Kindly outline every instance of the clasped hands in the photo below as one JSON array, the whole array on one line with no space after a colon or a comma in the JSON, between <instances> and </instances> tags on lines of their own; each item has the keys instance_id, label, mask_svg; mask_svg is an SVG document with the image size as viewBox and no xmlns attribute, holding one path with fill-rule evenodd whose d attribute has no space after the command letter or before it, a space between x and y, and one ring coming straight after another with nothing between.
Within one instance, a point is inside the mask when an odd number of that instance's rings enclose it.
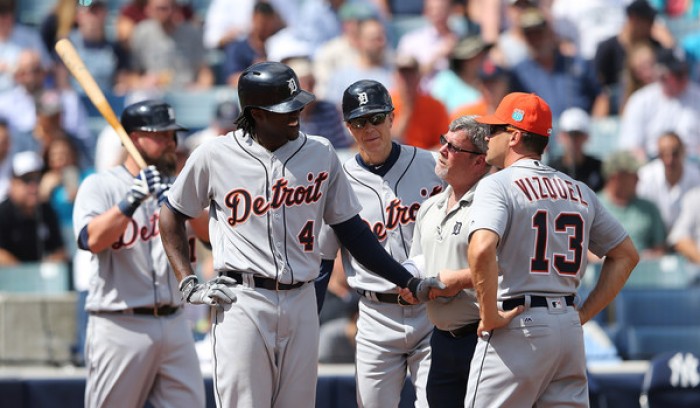
<instances>
[{"instance_id":1,"label":"clasped hands","mask_svg":"<svg viewBox=\"0 0 700 408\"><path fill-rule=\"evenodd\" d=\"M447 301L457 295L460 291L468 286L464 284L465 278L465 270L443 270L436 277L424 278L414 278L409 281L408 287L399 289L399 295L410 304L416 304L436 300L440 301L441 299Z\"/></svg>"}]
</instances>

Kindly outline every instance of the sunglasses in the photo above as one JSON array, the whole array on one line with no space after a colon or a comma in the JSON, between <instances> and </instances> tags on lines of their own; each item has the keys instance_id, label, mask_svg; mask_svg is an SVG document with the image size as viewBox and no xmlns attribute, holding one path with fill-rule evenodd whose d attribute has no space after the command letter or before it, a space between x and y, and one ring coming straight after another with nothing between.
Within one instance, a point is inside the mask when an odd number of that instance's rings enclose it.
<instances>
[{"instance_id":1,"label":"sunglasses","mask_svg":"<svg viewBox=\"0 0 700 408\"><path fill-rule=\"evenodd\" d=\"M385 112L383 113L379 113L369 117L361 117L349 120L348 122L352 128L357 129L363 129L368 122L373 126L377 126L384 123L389 113Z\"/></svg>"},{"instance_id":2,"label":"sunglasses","mask_svg":"<svg viewBox=\"0 0 700 408\"><path fill-rule=\"evenodd\" d=\"M18 177L24 184L39 183L41 179L41 174L37 173L29 173Z\"/></svg>"},{"instance_id":3,"label":"sunglasses","mask_svg":"<svg viewBox=\"0 0 700 408\"><path fill-rule=\"evenodd\" d=\"M440 141L441 146L445 146L446 145L448 150L453 153L457 153L459 152L466 153L470 153L476 155L481 155L485 153L470 150L462 149L458 147L455 146L449 142L447 140L444 136L445 135L440 135L439 141Z\"/></svg>"}]
</instances>

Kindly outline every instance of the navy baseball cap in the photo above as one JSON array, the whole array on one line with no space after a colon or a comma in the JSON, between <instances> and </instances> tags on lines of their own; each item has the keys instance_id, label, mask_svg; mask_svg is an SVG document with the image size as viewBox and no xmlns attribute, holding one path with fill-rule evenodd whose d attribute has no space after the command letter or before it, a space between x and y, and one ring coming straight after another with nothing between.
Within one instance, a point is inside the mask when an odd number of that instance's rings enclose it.
<instances>
[{"instance_id":1,"label":"navy baseball cap","mask_svg":"<svg viewBox=\"0 0 700 408\"><path fill-rule=\"evenodd\" d=\"M134 131L139 131L154 132L172 130L189 130L176 122L173 108L165 102L150 100L145 101L139 102L126 107L121 116L121 123L128 134Z\"/></svg>"}]
</instances>

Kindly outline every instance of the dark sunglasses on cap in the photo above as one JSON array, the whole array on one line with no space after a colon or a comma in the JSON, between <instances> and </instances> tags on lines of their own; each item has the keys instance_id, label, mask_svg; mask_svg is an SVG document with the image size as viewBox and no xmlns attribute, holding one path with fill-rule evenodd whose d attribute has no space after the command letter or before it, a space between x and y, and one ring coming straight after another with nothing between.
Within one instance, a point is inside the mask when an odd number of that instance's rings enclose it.
<instances>
[{"instance_id":1,"label":"dark sunglasses on cap","mask_svg":"<svg viewBox=\"0 0 700 408\"><path fill-rule=\"evenodd\" d=\"M446 145L448 150L453 153L458 153L458 152L474 154L475 155L481 155L485 153L470 150L462 149L458 147L455 146L449 142L447 140L444 136L445 135L440 135L439 141L441 146L445 146Z\"/></svg>"},{"instance_id":2,"label":"dark sunglasses on cap","mask_svg":"<svg viewBox=\"0 0 700 408\"><path fill-rule=\"evenodd\" d=\"M373 126L377 126L383 124L389 114L388 112L382 112L384 113L379 113L369 117L361 117L349 120L348 122L352 128L357 129L363 129L368 122Z\"/></svg>"}]
</instances>

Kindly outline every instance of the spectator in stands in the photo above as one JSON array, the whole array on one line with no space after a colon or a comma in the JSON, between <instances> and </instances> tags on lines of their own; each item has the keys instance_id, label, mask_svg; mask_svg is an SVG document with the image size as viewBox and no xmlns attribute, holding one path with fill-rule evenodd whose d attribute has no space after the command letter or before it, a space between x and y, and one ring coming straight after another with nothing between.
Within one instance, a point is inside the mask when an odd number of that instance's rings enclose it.
<instances>
[{"instance_id":1,"label":"spectator in stands","mask_svg":"<svg viewBox=\"0 0 700 408\"><path fill-rule=\"evenodd\" d=\"M33 50L37 52L41 62L43 69L49 69L52 64L51 59L46 49L38 32L34 29L16 22L16 0L0 0L0 92L6 91L12 88L14 84L13 72L18 68L20 56L23 50Z\"/></svg>"},{"instance_id":2,"label":"spectator in stands","mask_svg":"<svg viewBox=\"0 0 700 408\"><path fill-rule=\"evenodd\" d=\"M172 88L206 89L212 86L214 82L214 75L208 63L200 29L189 22L182 20L181 16L177 11L175 0L147 0L145 12L148 18L138 23L134 28L130 42L131 60L133 69L141 74L138 87L145 89L157 91Z\"/></svg>"},{"instance_id":3,"label":"spectator in stands","mask_svg":"<svg viewBox=\"0 0 700 408\"><path fill-rule=\"evenodd\" d=\"M73 205L80 182L93 170L80 171L77 160L78 153L71 139L66 137L57 137L50 142L45 151L43 160L45 167L39 186L39 197L42 202L49 202L56 213L60 225L64 235L68 255L72 256L75 249L75 238L72 231L72 221Z\"/></svg>"},{"instance_id":4,"label":"spectator in stands","mask_svg":"<svg viewBox=\"0 0 700 408\"><path fill-rule=\"evenodd\" d=\"M449 69L438 72L431 83L430 94L436 99L443 103L450 114L463 105L474 103L481 98L479 72L487 53L489 47L479 36L475 35L460 40L449 56Z\"/></svg>"},{"instance_id":5,"label":"spectator in stands","mask_svg":"<svg viewBox=\"0 0 700 408\"><path fill-rule=\"evenodd\" d=\"M41 64L40 54L33 50L23 50L20 55L15 73L15 80L17 84L11 90L0 93L0 116L7 119L13 139L13 152L37 148L32 136L37 124L37 108L41 95L49 88L45 86L46 72ZM60 94L61 116L61 126L66 132L75 137L75 141L81 152L80 166L88 166L93 160L95 141L87 122L87 113L77 93L71 89L54 90Z\"/></svg>"},{"instance_id":6,"label":"spectator in stands","mask_svg":"<svg viewBox=\"0 0 700 408\"><path fill-rule=\"evenodd\" d=\"M203 32L203 40L205 47L212 49L222 48L233 41L244 37L249 33L251 26L251 21L256 0L211 0L207 9L204 21Z\"/></svg>"},{"instance_id":7,"label":"spectator in stands","mask_svg":"<svg viewBox=\"0 0 700 408\"><path fill-rule=\"evenodd\" d=\"M621 75L626 64L627 53L636 43L649 43L653 49L658 50L662 48L662 44L652 36L652 27L657 13L646 0L635 0L626 7L626 20L619 33L599 43L595 54L594 63L595 70L601 87L601 92L597 98L593 113L597 116L617 115L621 112L622 92L622 80Z\"/></svg>"},{"instance_id":8,"label":"spectator in stands","mask_svg":"<svg viewBox=\"0 0 700 408\"><path fill-rule=\"evenodd\" d=\"M602 163L598 158L588 155L584 151L584 147L589 137L591 125L591 119L587 112L579 108L574 107L564 111L559 119L558 126L557 141L562 148L563 154L549 163L550 166L586 184L592 189L597 192L601 190L603 186Z\"/></svg>"},{"instance_id":9,"label":"spectator in stands","mask_svg":"<svg viewBox=\"0 0 700 408\"><path fill-rule=\"evenodd\" d=\"M291 27L296 37L308 43L311 48L315 50L324 43L342 34L342 24L339 16L339 12L342 6L346 3L352 2L357 3L363 3L372 8L372 4L370 0L305 0L302 5L298 16L298 20L288 25Z\"/></svg>"},{"instance_id":10,"label":"spectator in stands","mask_svg":"<svg viewBox=\"0 0 700 408\"><path fill-rule=\"evenodd\" d=\"M357 302L349 303L350 308L345 315L325 322L320 326L319 333L319 363L326 364L353 364L355 361L356 347L357 321L359 314L359 306Z\"/></svg>"},{"instance_id":11,"label":"spectator in stands","mask_svg":"<svg viewBox=\"0 0 700 408\"><path fill-rule=\"evenodd\" d=\"M590 112L594 99L598 93L598 85L589 63L578 57L566 55L561 51L559 42L542 12L535 8L530 8L522 13L518 22L524 34L530 54L528 58L513 67L512 71L512 90L529 93L534 93L548 101L555 119L565 110L570 107L578 107Z\"/></svg>"},{"instance_id":12,"label":"spectator in stands","mask_svg":"<svg viewBox=\"0 0 700 408\"><path fill-rule=\"evenodd\" d=\"M82 2L71 0L54 0L55 4L49 13L43 19L39 27L40 34L45 47L56 61L57 57L54 51L54 47L58 39L62 38L66 38L75 26L75 18L77 9ZM101 2L105 0L97 0L97 2Z\"/></svg>"},{"instance_id":13,"label":"spectator in stands","mask_svg":"<svg viewBox=\"0 0 700 408\"><path fill-rule=\"evenodd\" d=\"M9 188L12 171L11 165L12 161L11 146L11 137L9 127L7 123L4 119L0 119L0 203L6 199Z\"/></svg>"},{"instance_id":14,"label":"spectator in stands","mask_svg":"<svg viewBox=\"0 0 700 408\"><path fill-rule=\"evenodd\" d=\"M404 34L398 42L397 53L412 56L419 62L421 72L425 82L426 89L429 89L429 82L437 72L447 69L449 62L448 58L459 39L459 34L452 30L448 22L451 6L451 0L424 0L423 15L428 24L415 29Z\"/></svg>"},{"instance_id":15,"label":"spectator in stands","mask_svg":"<svg viewBox=\"0 0 700 408\"><path fill-rule=\"evenodd\" d=\"M482 38L488 43L494 44L494 47L489 51L490 56L497 65L508 69L516 65L528 57L528 49L523 32L518 22L522 13L529 8L538 7L538 0L505 0L505 7L503 7L504 0L486 0L484 4L482 11L487 14L481 17L490 27L481 27L487 31L482 31ZM503 31L496 35L489 34L488 31L492 30L491 25L503 26ZM504 13L500 12L501 8L505 8ZM495 24L500 20L504 23Z\"/></svg>"},{"instance_id":16,"label":"spectator in stands","mask_svg":"<svg viewBox=\"0 0 700 408\"><path fill-rule=\"evenodd\" d=\"M362 20L359 24L359 38L358 45L359 57L356 63L347 65L335 71L329 79L325 94L325 99L340 104L344 90L351 84L362 79L371 79L380 82L388 89L392 87L392 62L388 50L386 33L385 28L381 21L373 18Z\"/></svg>"},{"instance_id":17,"label":"spectator in stands","mask_svg":"<svg viewBox=\"0 0 700 408\"><path fill-rule=\"evenodd\" d=\"M380 10L385 18L388 19L407 17L418 17L424 9L424 0L374 0L378 5Z\"/></svg>"},{"instance_id":18,"label":"spectator in stands","mask_svg":"<svg viewBox=\"0 0 700 408\"><path fill-rule=\"evenodd\" d=\"M638 157L644 160L658 156L658 137L670 130L678 134L686 147L687 154L692 158L700 157L700 90L700 86L690 80L687 61L680 50L663 49L657 56L656 73L657 81L634 92L628 100L621 118L619 145L622 149L633 150Z\"/></svg>"},{"instance_id":19,"label":"spectator in stands","mask_svg":"<svg viewBox=\"0 0 700 408\"><path fill-rule=\"evenodd\" d=\"M673 132L667 132L658 137L658 157L639 169L639 182L637 186L637 193L639 197L644 198L654 203L659 209L668 232L672 227L680 213L681 202L685 194L693 188L700 186L700 170L696 163L686 160L684 144L678 135Z\"/></svg>"},{"instance_id":20,"label":"spectator in stands","mask_svg":"<svg viewBox=\"0 0 700 408\"><path fill-rule=\"evenodd\" d=\"M314 66L314 76L316 80L315 95L319 98L325 98L327 84L334 72L349 66L357 65L360 59L359 44L359 26L361 21L378 17L376 12L369 6L363 3L346 2L340 8L338 14L341 21L342 34L320 45L313 58Z\"/></svg>"},{"instance_id":21,"label":"spectator in stands","mask_svg":"<svg viewBox=\"0 0 700 408\"><path fill-rule=\"evenodd\" d=\"M700 188L696 188L688 192L683 198L680 214L671 231L668 237L668 242L675 251L692 263L700 265L700 212L697 207L700 202Z\"/></svg>"},{"instance_id":22,"label":"spectator in stands","mask_svg":"<svg viewBox=\"0 0 700 408\"><path fill-rule=\"evenodd\" d=\"M31 150L35 151L44 156L53 140L60 138L69 138L74 140L76 138L67 132L63 127L62 122L62 114L63 108L60 94L54 90L48 89L42 91L37 95L36 106L36 122L32 134L33 137L31 141L35 146ZM83 152L83 156L87 156L88 152ZM86 157L84 164L88 162Z\"/></svg>"},{"instance_id":23,"label":"spectator in stands","mask_svg":"<svg viewBox=\"0 0 700 408\"><path fill-rule=\"evenodd\" d=\"M442 103L423 91L420 85L422 75L419 63L413 55L399 54L395 62L394 86L391 92L391 98L394 104L394 124L391 129L392 138L402 143L427 149L434 149L439 147L439 138L443 131L448 128L450 123L448 113L445 107Z\"/></svg>"},{"instance_id":24,"label":"spectator in stands","mask_svg":"<svg viewBox=\"0 0 700 408\"><path fill-rule=\"evenodd\" d=\"M328 139L336 149L347 149L354 145L354 140L348 132L344 124L343 118L336 104L332 102L317 98L313 101L305 106L300 115L300 130L308 134L322 136ZM312 64L309 57L293 57L281 60L296 72L299 81L299 86L304 90L314 93L315 85L315 80L312 69Z\"/></svg>"},{"instance_id":25,"label":"spectator in stands","mask_svg":"<svg viewBox=\"0 0 700 408\"><path fill-rule=\"evenodd\" d=\"M618 151L610 155L604 160L602 169L605 182L603 189L598 195L602 203L606 208L625 228L636 247L642 257L655 257L663 255L665 251L666 229L660 213L654 203L637 196L636 191L638 180L637 172L640 166L637 159L630 151Z\"/></svg>"},{"instance_id":26,"label":"spectator in stands","mask_svg":"<svg viewBox=\"0 0 700 408\"><path fill-rule=\"evenodd\" d=\"M556 33L562 40L572 44L573 48L572 53L576 54L586 61L592 61L599 43L604 40L616 35L621 31L625 21L625 5L630 0L590 0L582 1L554 0L551 5L552 24Z\"/></svg>"},{"instance_id":27,"label":"spectator in stands","mask_svg":"<svg viewBox=\"0 0 700 408\"><path fill-rule=\"evenodd\" d=\"M233 41L228 44L224 47L224 61L222 70L227 83L233 87L237 86L239 77L245 68L255 63L267 60L265 44L270 37L282 28L282 22L272 5L266 2L259 2L254 5L250 31L247 36Z\"/></svg>"},{"instance_id":28,"label":"spectator in stands","mask_svg":"<svg viewBox=\"0 0 700 408\"><path fill-rule=\"evenodd\" d=\"M34 152L28 151L15 154L12 163L13 173L7 199L0 203L0 225L2 225L2 234L0 234L0 264L5 266L14 265L24 262L38 262L43 261L64 262L66 259L61 232L55 212L48 203L42 203L39 198L39 185L43 163L40 156Z\"/></svg>"},{"instance_id":29,"label":"spectator in stands","mask_svg":"<svg viewBox=\"0 0 700 408\"><path fill-rule=\"evenodd\" d=\"M485 115L494 113L497 106L503 97L510 93L510 75L508 71L496 65L490 57L486 57L483 62L478 75L479 80L478 89L481 96L476 102L468 103L457 108L450 113L450 120L454 120L462 116Z\"/></svg>"},{"instance_id":30,"label":"spectator in stands","mask_svg":"<svg viewBox=\"0 0 700 408\"><path fill-rule=\"evenodd\" d=\"M129 65L128 52L118 45L107 40L106 33L106 25L108 9L104 0L93 0L89 6L81 6L77 7L75 18L78 27L67 35L100 88L106 93L124 94L128 89ZM83 94L84 90L71 75L70 84L78 93Z\"/></svg>"},{"instance_id":31,"label":"spectator in stands","mask_svg":"<svg viewBox=\"0 0 700 408\"><path fill-rule=\"evenodd\" d=\"M134 28L140 22L149 18L147 10L147 4L148 0L126 0L128 1L120 10L116 20L116 40L125 48L129 48ZM174 17L175 21L190 21L194 15L192 8L189 4L181 5L179 2L175 4Z\"/></svg>"},{"instance_id":32,"label":"spectator in stands","mask_svg":"<svg viewBox=\"0 0 700 408\"><path fill-rule=\"evenodd\" d=\"M213 119L208 127L194 133L185 139L185 145L190 152L198 146L208 140L220 136L225 135L232 131L236 131L237 127L235 122L240 113L239 105L233 101L224 101L217 104L215 110Z\"/></svg>"},{"instance_id":33,"label":"spectator in stands","mask_svg":"<svg viewBox=\"0 0 700 408\"><path fill-rule=\"evenodd\" d=\"M632 94L643 87L652 83L656 80L655 68L656 62L656 51L650 43L641 42L643 43L637 43L631 46L627 54L621 77L619 104L618 115L623 113L627 102Z\"/></svg>"}]
</instances>

